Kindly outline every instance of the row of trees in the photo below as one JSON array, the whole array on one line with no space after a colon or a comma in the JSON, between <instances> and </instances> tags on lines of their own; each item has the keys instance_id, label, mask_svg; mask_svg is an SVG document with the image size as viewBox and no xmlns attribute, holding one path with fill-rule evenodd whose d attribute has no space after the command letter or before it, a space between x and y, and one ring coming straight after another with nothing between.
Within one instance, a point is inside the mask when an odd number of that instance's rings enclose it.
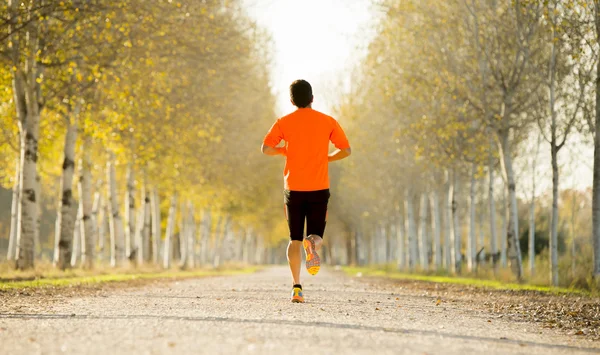
<instances>
[{"instance_id":1,"label":"row of trees","mask_svg":"<svg viewBox=\"0 0 600 355\"><path fill-rule=\"evenodd\" d=\"M264 131L274 119L274 100L270 90L267 69L270 62L270 38L244 14L238 1L176 1L39 0L9 1L0 7L2 17L0 46L3 86L1 106L0 176L7 177L1 183L14 189L8 255L21 270L34 267L35 245L51 239L51 235L40 235L40 212L43 202L57 206L53 260L62 270L80 263L92 268L98 250L106 252L113 266L129 260L159 263L168 268L174 249L184 265L209 262L208 252L220 256L224 241L238 234L237 245L257 241L253 249L260 255L272 242L273 219L281 219L265 202L279 195L277 162L263 160L255 151ZM235 252L235 259L252 258Z\"/></svg>"},{"instance_id":2,"label":"row of trees","mask_svg":"<svg viewBox=\"0 0 600 355\"><path fill-rule=\"evenodd\" d=\"M581 199L590 201L582 212L594 216L585 233L594 248L584 248L578 252L593 255L593 264L588 264L588 275L600 276L600 148L598 90L598 46L600 35L600 2L591 0L549 1L504 0L492 1L458 0L442 1L412 1L384 0L375 4L383 12L379 31L354 77L354 84L337 109L337 115L343 117L357 154L336 173L338 204L334 206L341 230L346 232L348 260L386 261L396 256L399 267L446 269L451 272L474 271L483 260L497 266L509 266L518 280L524 276L523 257L519 237L524 229L519 223L523 202L519 205L518 191L530 198L530 268L532 273L536 232L535 149L550 149L552 176L549 231L550 271L552 285L558 285L559 223L570 216L559 216L559 155L574 134L587 137L588 147L594 147L594 186ZM524 175L533 177L533 190L522 190L525 181L517 177ZM355 255L355 251L371 250L370 255Z\"/></svg>"}]
</instances>

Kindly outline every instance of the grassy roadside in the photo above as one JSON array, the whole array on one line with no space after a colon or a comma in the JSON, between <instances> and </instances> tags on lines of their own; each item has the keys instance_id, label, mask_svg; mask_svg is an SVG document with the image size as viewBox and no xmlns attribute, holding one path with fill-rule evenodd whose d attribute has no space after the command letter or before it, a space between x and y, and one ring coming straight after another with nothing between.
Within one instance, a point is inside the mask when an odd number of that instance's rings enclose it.
<instances>
[{"instance_id":1,"label":"grassy roadside","mask_svg":"<svg viewBox=\"0 0 600 355\"><path fill-rule=\"evenodd\" d=\"M527 291L531 291L552 294L588 296L593 296L595 293L586 290L566 288L542 286L527 284L508 283L495 280L470 278L468 277L455 277L434 275L412 274L370 267L342 267L343 271L350 276L382 277L390 279L406 280L411 281L420 281L434 283L460 285L498 290Z\"/></svg>"},{"instance_id":2,"label":"grassy roadside","mask_svg":"<svg viewBox=\"0 0 600 355\"><path fill-rule=\"evenodd\" d=\"M76 271L58 272L50 272L46 275L42 274L37 276L31 280L23 280L19 277L5 278L0 282L0 291L50 287L65 287L130 281L141 280L149 280L172 279L176 280L212 276L219 276L249 274L260 270L260 267L254 266L250 267L241 267L217 269L181 270L174 269L162 271L152 270L128 270L122 273L115 270L111 273L104 270L100 270L93 272Z\"/></svg>"}]
</instances>

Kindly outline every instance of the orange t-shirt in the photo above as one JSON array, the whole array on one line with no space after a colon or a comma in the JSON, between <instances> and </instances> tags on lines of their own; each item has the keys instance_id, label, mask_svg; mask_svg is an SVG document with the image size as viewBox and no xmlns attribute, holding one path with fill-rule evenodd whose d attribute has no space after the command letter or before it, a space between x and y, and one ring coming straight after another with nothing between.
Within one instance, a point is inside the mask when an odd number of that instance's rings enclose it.
<instances>
[{"instance_id":1,"label":"orange t-shirt","mask_svg":"<svg viewBox=\"0 0 600 355\"><path fill-rule=\"evenodd\" d=\"M329 188L328 162L329 144L330 140L338 149L346 149L350 147L347 137L338 122L333 118L310 108L299 108L294 112L277 120L273 125L263 140L263 144L270 147L276 147L283 139L286 143L286 162L284 170L284 189L294 191L315 191Z\"/></svg>"}]
</instances>

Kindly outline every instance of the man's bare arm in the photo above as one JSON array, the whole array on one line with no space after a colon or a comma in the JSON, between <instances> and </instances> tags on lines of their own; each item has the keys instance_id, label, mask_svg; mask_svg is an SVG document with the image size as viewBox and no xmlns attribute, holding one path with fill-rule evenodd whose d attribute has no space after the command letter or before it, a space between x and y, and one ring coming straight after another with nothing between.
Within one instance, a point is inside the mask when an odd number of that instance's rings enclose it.
<instances>
[{"instance_id":1,"label":"man's bare arm","mask_svg":"<svg viewBox=\"0 0 600 355\"><path fill-rule=\"evenodd\" d=\"M285 147L279 147L281 148L267 146L263 144L261 147L261 150L263 154L271 156L284 155L285 157L286 153Z\"/></svg>"},{"instance_id":2,"label":"man's bare arm","mask_svg":"<svg viewBox=\"0 0 600 355\"><path fill-rule=\"evenodd\" d=\"M346 158L351 155L351 148L347 148L345 149L341 149L343 150L338 149L328 155L328 160L330 162L341 160Z\"/></svg>"}]
</instances>

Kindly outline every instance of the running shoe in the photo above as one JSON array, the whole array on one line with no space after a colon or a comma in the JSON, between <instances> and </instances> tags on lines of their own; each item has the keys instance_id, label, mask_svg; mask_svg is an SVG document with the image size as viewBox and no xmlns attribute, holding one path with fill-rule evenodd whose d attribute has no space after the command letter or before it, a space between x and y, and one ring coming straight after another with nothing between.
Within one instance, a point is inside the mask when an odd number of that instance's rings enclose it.
<instances>
[{"instance_id":1,"label":"running shoe","mask_svg":"<svg viewBox=\"0 0 600 355\"><path fill-rule=\"evenodd\" d=\"M320 258L316 251L314 240L313 238L309 236L303 240L303 245L306 255L306 261L305 263L308 273L312 275L316 275L320 269Z\"/></svg>"},{"instance_id":2,"label":"running shoe","mask_svg":"<svg viewBox=\"0 0 600 355\"><path fill-rule=\"evenodd\" d=\"M292 291L291 300L291 302L296 303L304 303L302 288L298 287L294 287Z\"/></svg>"}]
</instances>

